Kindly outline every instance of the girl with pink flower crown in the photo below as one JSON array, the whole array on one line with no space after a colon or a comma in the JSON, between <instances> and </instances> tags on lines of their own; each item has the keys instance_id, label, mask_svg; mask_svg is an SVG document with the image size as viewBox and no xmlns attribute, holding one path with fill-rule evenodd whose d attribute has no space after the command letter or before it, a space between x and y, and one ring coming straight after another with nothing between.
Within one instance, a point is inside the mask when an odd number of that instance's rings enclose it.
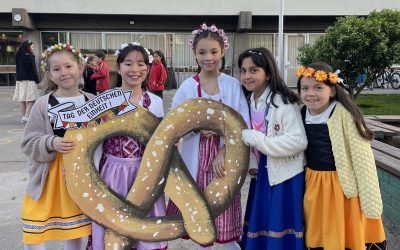
<instances>
[{"instance_id":1,"label":"girl with pink flower crown","mask_svg":"<svg viewBox=\"0 0 400 250\"><path fill-rule=\"evenodd\" d=\"M191 38L189 42L195 56L199 68L198 73L192 77L185 80L177 91L173 99L172 107L175 107L186 100L192 98L203 97L222 102L241 113L245 121L249 124L249 120L248 105L241 87L240 82L236 79L221 72L225 64L225 50L229 47L228 40L223 30L218 28L214 25L209 26L202 24L199 29L193 30ZM223 138L210 131L199 131L201 132L187 134L182 139L182 143L180 147L180 152L183 159L191 174L202 192L206 188L213 178L219 178L225 175L224 163L225 149ZM224 245L226 249L241 249L236 242L242 234L241 202L239 193L234 199L230 207L215 219L217 231L217 237L216 242ZM179 210L171 201L167 208L167 214L178 214ZM199 246L199 249L211 249L213 246Z\"/></svg>"}]
</instances>

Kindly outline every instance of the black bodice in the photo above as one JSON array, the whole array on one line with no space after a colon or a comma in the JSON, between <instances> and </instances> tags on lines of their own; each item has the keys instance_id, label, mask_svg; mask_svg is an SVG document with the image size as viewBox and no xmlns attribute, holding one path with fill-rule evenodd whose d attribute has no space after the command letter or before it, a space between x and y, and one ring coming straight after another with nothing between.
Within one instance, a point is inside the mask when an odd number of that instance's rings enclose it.
<instances>
[{"instance_id":1,"label":"black bodice","mask_svg":"<svg viewBox=\"0 0 400 250\"><path fill-rule=\"evenodd\" d=\"M336 171L335 163L333 154L331 141L329 136L329 132L327 124L305 124L305 108L303 108L301 114L302 112L303 119L308 141L308 145L306 151L305 151L307 163L307 167L314 170L323 171Z\"/></svg>"}]
</instances>

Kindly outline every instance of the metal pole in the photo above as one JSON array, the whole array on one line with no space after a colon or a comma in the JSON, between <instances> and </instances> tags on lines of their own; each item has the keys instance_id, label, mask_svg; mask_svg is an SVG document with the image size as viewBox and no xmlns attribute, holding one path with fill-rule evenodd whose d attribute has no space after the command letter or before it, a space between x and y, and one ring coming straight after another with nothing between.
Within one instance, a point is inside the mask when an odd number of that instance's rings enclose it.
<instances>
[{"instance_id":1,"label":"metal pole","mask_svg":"<svg viewBox=\"0 0 400 250\"><path fill-rule=\"evenodd\" d=\"M284 5L284 0L278 0L280 3L279 25L278 32L278 67L280 71L282 78L284 78L284 62L283 43L283 29Z\"/></svg>"}]
</instances>

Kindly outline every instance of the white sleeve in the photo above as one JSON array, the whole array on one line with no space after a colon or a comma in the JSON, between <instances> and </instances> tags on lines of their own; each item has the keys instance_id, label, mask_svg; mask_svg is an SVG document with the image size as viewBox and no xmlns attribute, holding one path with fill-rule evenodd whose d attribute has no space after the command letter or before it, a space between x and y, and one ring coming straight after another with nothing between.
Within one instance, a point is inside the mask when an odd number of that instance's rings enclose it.
<instances>
[{"instance_id":1,"label":"white sleeve","mask_svg":"<svg viewBox=\"0 0 400 250\"><path fill-rule=\"evenodd\" d=\"M164 111L163 102L161 98L160 98L157 104L156 109L154 113L157 117L162 117L160 118L164 117Z\"/></svg>"},{"instance_id":2,"label":"white sleeve","mask_svg":"<svg viewBox=\"0 0 400 250\"><path fill-rule=\"evenodd\" d=\"M156 116L160 118L164 117L164 111L163 104L163 100L159 97L155 95L151 95L151 102L150 111Z\"/></svg>"},{"instance_id":3,"label":"white sleeve","mask_svg":"<svg viewBox=\"0 0 400 250\"><path fill-rule=\"evenodd\" d=\"M191 91L193 91L194 90L190 88L194 88L193 83L189 81L195 80L189 78L184 81L178 89L173 98L171 108L174 108L180 104L188 99L192 98L196 98L195 97L191 95Z\"/></svg>"},{"instance_id":4,"label":"white sleeve","mask_svg":"<svg viewBox=\"0 0 400 250\"><path fill-rule=\"evenodd\" d=\"M277 157L285 157L294 155L305 150L307 146L307 140L304 128L299 110L297 104L284 104L282 103L278 109L283 109L280 112L283 133L271 136L270 135L266 135L262 137L257 137L255 144L256 148L268 156Z\"/></svg>"}]
</instances>

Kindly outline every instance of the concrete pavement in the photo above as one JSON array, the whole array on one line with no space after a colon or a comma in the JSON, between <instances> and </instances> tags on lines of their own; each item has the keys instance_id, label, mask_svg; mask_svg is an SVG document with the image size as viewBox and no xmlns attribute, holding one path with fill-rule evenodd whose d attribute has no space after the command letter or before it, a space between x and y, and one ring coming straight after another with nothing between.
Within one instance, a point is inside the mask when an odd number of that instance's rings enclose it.
<instances>
[{"instance_id":1,"label":"concrete pavement","mask_svg":"<svg viewBox=\"0 0 400 250\"><path fill-rule=\"evenodd\" d=\"M20 122L19 103L11 101L15 87L0 87L0 219L0 249L14 250L18 249L22 249L22 230L20 216L21 206L25 191L28 176L25 166L27 157L21 153L19 145L25 124ZM389 244L389 249L400 249L400 245L399 232L393 232L399 229L389 221L384 220L387 235ZM169 249L194 249L195 245L189 240L182 240L180 239L169 242ZM176 90L164 91L165 109L166 113L171 105L171 99ZM249 182L248 178L242 190L242 201L243 211L246 203ZM59 250L63 249L61 242L56 241L46 243L47 249ZM219 244L215 249L224 249Z\"/></svg>"}]
</instances>

